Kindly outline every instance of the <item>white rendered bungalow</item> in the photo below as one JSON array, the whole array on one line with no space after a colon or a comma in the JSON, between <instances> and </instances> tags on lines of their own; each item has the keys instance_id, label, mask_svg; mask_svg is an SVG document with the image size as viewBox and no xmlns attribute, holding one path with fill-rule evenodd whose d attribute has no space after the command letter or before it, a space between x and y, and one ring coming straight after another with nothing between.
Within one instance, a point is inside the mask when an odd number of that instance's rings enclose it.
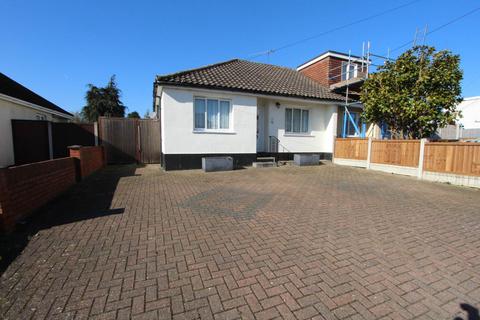
<instances>
[{"instance_id":1,"label":"white rendered bungalow","mask_svg":"<svg viewBox=\"0 0 480 320\"><path fill-rule=\"evenodd\" d=\"M294 153L310 153L319 154L321 159L331 159L335 137L337 133L337 108L344 103L344 97L331 91L325 86L298 71L283 67L236 59L200 68L163 76L157 76L154 86L154 104L156 112L161 121L161 157L162 167L166 170L201 168L203 156L232 156L236 167L251 165L258 156L274 156L277 161L292 159Z\"/></svg>"}]
</instances>

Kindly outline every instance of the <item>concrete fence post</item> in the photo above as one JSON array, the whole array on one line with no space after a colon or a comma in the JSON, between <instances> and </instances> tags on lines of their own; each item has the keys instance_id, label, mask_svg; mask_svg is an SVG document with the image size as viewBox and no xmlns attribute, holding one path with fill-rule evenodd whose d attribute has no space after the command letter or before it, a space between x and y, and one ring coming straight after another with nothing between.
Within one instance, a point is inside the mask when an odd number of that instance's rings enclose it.
<instances>
[{"instance_id":1,"label":"concrete fence post","mask_svg":"<svg viewBox=\"0 0 480 320\"><path fill-rule=\"evenodd\" d=\"M99 136L99 131L98 122L94 122L94 132L95 146L98 146L99 144L99 139L98 134Z\"/></svg>"},{"instance_id":2,"label":"concrete fence post","mask_svg":"<svg viewBox=\"0 0 480 320\"><path fill-rule=\"evenodd\" d=\"M366 169L370 169L371 163L372 144L372 137L368 137L368 143L367 154L367 158Z\"/></svg>"},{"instance_id":3,"label":"concrete fence post","mask_svg":"<svg viewBox=\"0 0 480 320\"><path fill-rule=\"evenodd\" d=\"M423 177L423 171L424 157L425 145L427 141L428 140L424 138L420 140L419 160L418 166L417 177L418 179L422 179Z\"/></svg>"},{"instance_id":4,"label":"concrete fence post","mask_svg":"<svg viewBox=\"0 0 480 320\"><path fill-rule=\"evenodd\" d=\"M48 121L47 124L48 137L49 151L49 159L52 160L53 158L53 141L52 126L52 122Z\"/></svg>"},{"instance_id":5,"label":"concrete fence post","mask_svg":"<svg viewBox=\"0 0 480 320\"><path fill-rule=\"evenodd\" d=\"M335 134L334 136L332 150L332 158L331 160L333 164L335 161L335 155L336 143L337 137Z\"/></svg>"}]
</instances>

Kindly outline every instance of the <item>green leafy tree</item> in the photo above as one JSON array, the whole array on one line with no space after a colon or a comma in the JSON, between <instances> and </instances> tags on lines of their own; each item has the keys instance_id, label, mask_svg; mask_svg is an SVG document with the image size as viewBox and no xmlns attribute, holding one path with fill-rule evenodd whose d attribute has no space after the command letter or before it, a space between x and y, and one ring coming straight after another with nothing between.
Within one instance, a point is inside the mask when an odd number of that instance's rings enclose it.
<instances>
[{"instance_id":1,"label":"green leafy tree","mask_svg":"<svg viewBox=\"0 0 480 320\"><path fill-rule=\"evenodd\" d=\"M364 121L379 124L383 123L387 124L394 139L411 138L415 139L429 137L439 128L451 123L460 116L455 107L462 101L460 84L463 74L460 68L460 57L446 50L436 51L434 47L424 46L417 46L405 52L395 62L388 62L366 80L362 87L361 100L364 106L362 117Z\"/></svg>"},{"instance_id":2,"label":"green leafy tree","mask_svg":"<svg viewBox=\"0 0 480 320\"><path fill-rule=\"evenodd\" d=\"M87 104L83 107L82 112L83 117L89 121L97 121L99 116L120 117L124 117L126 108L120 99L121 95L121 91L118 87L116 82L115 75L112 75L106 87L98 87L92 84L88 84L88 90L85 96Z\"/></svg>"},{"instance_id":3,"label":"green leafy tree","mask_svg":"<svg viewBox=\"0 0 480 320\"><path fill-rule=\"evenodd\" d=\"M127 116L129 118L135 118L140 119L140 116L138 112L136 111L132 111L134 112L130 112Z\"/></svg>"}]
</instances>

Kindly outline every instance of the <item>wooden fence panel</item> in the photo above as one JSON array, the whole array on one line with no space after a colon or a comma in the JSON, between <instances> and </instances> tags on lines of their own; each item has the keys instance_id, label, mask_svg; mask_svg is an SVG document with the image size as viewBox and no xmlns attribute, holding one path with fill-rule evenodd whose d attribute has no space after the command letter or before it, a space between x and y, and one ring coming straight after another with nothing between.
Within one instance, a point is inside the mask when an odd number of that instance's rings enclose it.
<instances>
[{"instance_id":1,"label":"wooden fence panel","mask_svg":"<svg viewBox=\"0 0 480 320\"><path fill-rule=\"evenodd\" d=\"M116 163L131 163L135 162L146 163L160 163L161 145L160 134L160 120L150 119L115 118L99 117L99 128L101 144L104 146L106 155L107 163L111 164Z\"/></svg>"},{"instance_id":2,"label":"wooden fence panel","mask_svg":"<svg viewBox=\"0 0 480 320\"><path fill-rule=\"evenodd\" d=\"M94 124L86 124L68 123L52 123L52 131L53 153L53 157L56 158L66 157L70 155L67 147L72 145L91 146L95 146Z\"/></svg>"},{"instance_id":3,"label":"wooden fence panel","mask_svg":"<svg viewBox=\"0 0 480 320\"><path fill-rule=\"evenodd\" d=\"M371 162L374 163L414 167L418 167L420 151L420 140L373 140L372 143L371 158Z\"/></svg>"},{"instance_id":4,"label":"wooden fence panel","mask_svg":"<svg viewBox=\"0 0 480 320\"><path fill-rule=\"evenodd\" d=\"M19 165L31 163L48 160L50 159L48 128L48 121L40 120L11 120L13 140L15 165Z\"/></svg>"},{"instance_id":5,"label":"wooden fence panel","mask_svg":"<svg viewBox=\"0 0 480 320\"><path fill-rule=\"evenodd\" d=\"M480 143L449 143L435 142L433 143L426 143L424 154L424 170L427 171L449 173L464 175L480 176Z\"/></svg>"},{"instance_id":6,"label":"wooden fence panel","mask_svg":"<svg viewBox=\"0 0 480 320\"><path fill-rule=\"evenodd\" d=\"M132 163L137 161L137 119L125 118L113 118L99 117L99 132L101 143L105 149L107 163L111 164L120 163Z\"/></svg>"},{"instance_id":7,"label":"wooden fence panel","mask_svg":"<svg viewBox=\"0 0 480 320\"><path fill-rule=\"evenodd\" d=\"M339 158L361 160L367 160L368 146L368 139L360 138L337 138L335 142L335 147L334 154L335 158Z\"/></svg>"},{"instance_id":8,"label":"wooden fence panel","mask_svg":"<svg viewBox=\"0 0 480 320\"><path fill-rule=\"evenodd\" d=\"M141 163L149 164L154 163L160 163L160 144L161 146L160 137L160 120L139 120L139 140L140 144L139 148L140 160Z\"/></svg>"},{"instance_id":9,"label":"wooden fence panel","mask_svg":"<svg viewBox=\"0 0 480 320\"><path fill-rule=\"evenodd\" d=\"M50 159L50 143L48 131L49 124L51 128L52 155L54 159L66 157L70 154L67 147L72 145L95 146L95 140L93 124L82 124L62 122L50 122L43 120L12 120L12 131L14 147L15 164L18 165L48 160Z\"/></svg>"}]
</instances>

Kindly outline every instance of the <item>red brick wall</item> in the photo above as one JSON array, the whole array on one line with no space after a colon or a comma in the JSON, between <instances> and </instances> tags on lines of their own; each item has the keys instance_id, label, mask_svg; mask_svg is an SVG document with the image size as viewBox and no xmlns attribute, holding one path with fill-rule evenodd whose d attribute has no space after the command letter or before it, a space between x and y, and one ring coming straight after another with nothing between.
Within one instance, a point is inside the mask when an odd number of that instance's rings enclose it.
<instances>
[{"instance_id":1,"label":"red brick wall","mask_svg":"<svg viewBox=\"0 0 480 320\"><path fill-rule=\"evenodd\" d=\"M333 57L327 57L303 69L298 71L300 72L313 80L318 82L323 85L328 87L333 84L341 81L341 69L342 61L346 61L345 60ZM362 65L358 64L358 76L360 77L362 73L361 66Z\"/></svg>"},{"instance_id":2,"label":"red brick wall","mask_svg":"<svg viewBox=\"0 0 480 320\"><path fill-rule=\"evenodd\" d=\"M330 58L330 70L329 77L330 77L329 81L329 85L342 81L342 77L341 76L342 70L341 65L344 60L336 58Z\"/></svg>"},{"instance_id":3,"label":"red brick wall","mask_svg":"<svg viewBox=\"0 0 480 320\"><path fill-rule=\"evenodd\" d=\"M26 217L38 208L42 206L72 186L76 181L75 158L62 158L58 159L17 166L0 170L0 225L4 232L12 230L16 222Z\"/></svg>"},{"instance_id":4,"label":"red brick wall","mask_svg":"<svg viewBox=\"0 0 480 320\"><path fill-rule=\"evenodd\" d=\"M329 71L330 57L321 60L307 67L300 70L301 73L315 81L316 81L323 85L328 87L329 85Z\"/></svg>"},{"instance_id":5,"label":"red brick wall","mask_svg":"<svg viewBox=\"0 0 480 320\"><path fill-rule=\"evenodd\" d=\"M39 162L4 169L0 169L0 229L7 232L12 231L17 222L25 218L39 208L65 191L70 187L75 184L78 179L88 176L105 165L105 161L103 147L78 147L69 149L71 157Z\"/></svg>"},{"instance_id":6,"label":"red brick wall","mask_svg":"<svg viewBox=\"0 0 480 320\"><path fill-rule=\"evenodd\" d=\"M104 151L102 146L97 146L95 147L70 147L70 156L75 158L79 160L79 177L84 178L101 168L105 165Z\"/></svg>"}]
</instances>

